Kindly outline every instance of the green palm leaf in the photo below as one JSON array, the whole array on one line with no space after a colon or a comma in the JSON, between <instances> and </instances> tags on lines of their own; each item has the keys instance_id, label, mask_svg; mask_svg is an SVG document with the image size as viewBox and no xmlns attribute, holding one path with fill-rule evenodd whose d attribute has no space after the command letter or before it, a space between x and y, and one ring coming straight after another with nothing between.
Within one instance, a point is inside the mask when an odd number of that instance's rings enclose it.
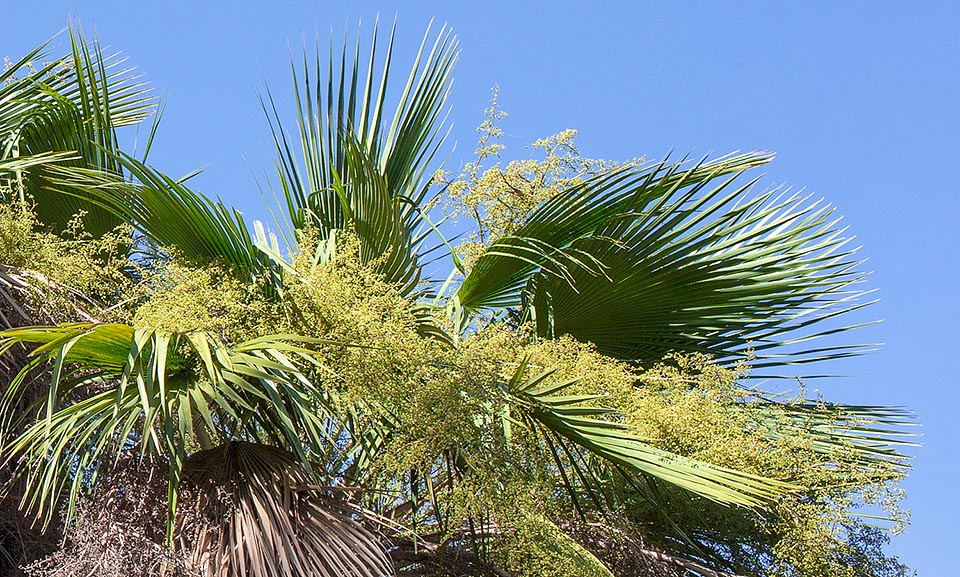
<instances>
[{"instance_id":1,"label":"green palm leaf","mask_svg":"<svg viewBox=\"0 0 960 577\"><path fill-rule=\"evenodd\" d=\"M183 183L121 152L110 156L135 180L129 181L115 174L93 169L61 167L52 167L48 170L53 175L52 186L65 196L80 198L132 225L158 246L175 250L185 258L202 263L226 260L240 276L252 276L260 270L260 255L255 246L241 214L187 187Z\"/></svg>"},{"instance_id":2,"label":"green palm leaf","mask_svg":"<svg viewBox=\"0 0 960 577\"><path fill-rule=\"evenodd\" d=\"M0 353L21 345L33 345L34 362L25 367L4 393L0 413L9 430L21 419L28 419L28 426L5 450L8 460L23 459L22 475L27 477L30 489L24 503L49 520L62 494L68 494L71 510L77 496L105 468L131 450L166 456L170 467L170 509L175 508L181 469L189 445L241 438L289 447L309 471L311 453L318 454L333 442L324 426L325 409L316 385L304 376L304 369L318 363L308 347L330 342L291 335L262 337L229 347L214 335L195 331L171 333L119 324L82 323L52 327L26 327L0 333ZM16 414L16 399L32 379L36 368L50 362L50 389L35 421L32 415Z\"/></svg>"},{"instance_id":3,"label":"green palm leaf","mask_svg":"<svg viewBox=\"0 0 960 577\"><path fill-rule=\"evenodd\" d=\"M554 274L568 279L573 270L584 267L576 265L576 259L567 259L568 266L554 255L564 253L575 240L591 236L605 223L640 206L655 202L686 186L696 186L710 179L741 172L768 162L772 157L762 154L748 154L719 160L711 163L702 162L685 170L682 163L670 165L663 163L641 169L622 169L594 177L563 192L537 209L514 234L494 240L486 254L477 261L457 291L457 298L463 307L472 311L520 305L522 292L531 275L545 265ZM590 273L599 274L595 267L587 267Z\"/></svg>"},{"instance_id":4,"label":"green palm leaf","mask_svg":"<svg viewBox=\"0 0 960 577\"><path fill-rule=\"evenodd\" d=\"M278 156L276 164L280 193L288 221L281 225L290 246L296 243L295 232L309 225L317 228L325 239L334 231L353 227L364 246L364 262L376 263L385 255L386 260L376 265L389 281L397 283L407 294L416 286L420 266L416 252L421 209L429 186L424 177L430 162L443 139L439 132L450 71L456 56L456 41L443 29L430 48L428 29L392 118L388 118L385 101L391 66L393 33L389 38L380 79L374 78L378 54L376 39L371 48L365 76L361 82L359 43L349 68L345 46L338 67L331 56L325 72L318 55L312 68L305 52L302 70L293 69L294 83L303 86L296 92L300 155L284 130L269 90L261 102L272 128ZM319 81L326 73L326 84Z\"/></svg>"},{"instance_id":5,"label":"green palm leaf","mask_svg":"<svg viewBox=\"0 0 960 577\"><path fill-rule=\"evenodd\" d=\"M911 439L918 436L908 430L916 425L912 413L896 407L869 406L819 402L786 403L763 399L747 403L742 406L768 438L774 441L784 438L809 438L811 449L832 458L866 469L881 465L897 468L909 468L907 457L901 452L901 448L917 446Z\"/></svg>"},{"instance_id":6,"label":"green palm leaf","mask_svg":"<svg viewBox=\"0 0 960 577\"><path fill-rule=\"evenodd\" d=\"M807 202L807 198L770 191L751 197L752 182L740 186L735 179L744 170L770 160L766 155L747 155L686 168L681 164L617 172L592 179L542 206L515 235L495 241L464 281L458 293L459 303L471 310L501 306L522 308L543 336L570 335L595 344L600 351L619 358L655 362L671 351L702 352L730 362L756 354L758 367L834 358L863 352L864 346L802 347L805 341L854 328L836 325L832 319L864 306L858 285L864 278L830 207Z\"/></svg>"},{"instance_id":7,"label":"green palm leaf","mask_svg":"<svg viewBox=\"0 0 960 577\"><path fill-rule=\"evenodd\" d=\"M547 371L535 377L528 377L526 361L517 370L510 382L508 391L520 419L529 426L542 432L546 438L553 435L561 444L568 443L580 447L605 460L640 475L648 475L716 502L749 507L764 507L777 497L799 489L794 485L689 459L652 447L614 418L608 418L616 412L595 404L601 397L592 395L558 395L576 381L547 384L552 371Z\"/></svg>"},{"instance_id":8,"label":"green palm leaf","mask_svg":"<svg viewBox=\"0 0 960 577\"><path fill-rule=\"evenodd\" d=\"M116 127L140 123L154 108L148 89L134 70L124 66L122 58L102 54L96 40L87 41L78 30L70 28L71 54L20 77L16 77L31 60L43 56L41 47L0 75L0 175L10 174L22 198L30 197L40 221L55 231L65 230L69 221L81 211L86 212L84 223L87 231L98 237L123 222L118 217L77 196L65 198L49 190L49 177L43 165L50 162L118 174L122 169L110 153L117 150Z\"/></svg>"}]
</instances>

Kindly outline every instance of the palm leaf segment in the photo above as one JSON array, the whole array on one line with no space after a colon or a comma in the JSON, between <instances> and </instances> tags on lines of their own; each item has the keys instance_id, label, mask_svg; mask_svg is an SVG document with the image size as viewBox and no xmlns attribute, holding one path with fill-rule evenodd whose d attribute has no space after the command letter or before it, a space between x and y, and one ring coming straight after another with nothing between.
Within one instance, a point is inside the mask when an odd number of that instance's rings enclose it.
<instances>
[{"instance_id":1,"label":"palm leaf segment","mask_svg":"<svg viewBox=\"0 0 960 577\"><path fill-rule=\"evenodd\" d=\"M84 222L87 231L97 237L122 223L121 219L79 197L63 197L49 190L49 175L43 166L56 162L63 166L81 167L118 175L122 168L112 155L117 149L116 128L139 123L149 115L154 106L149 90L133 69L124 66L124 60L116 55L103 55L96 41L85 40L80 31L70 28L71 53L33 70L28 67L35 60L44 57L42 46L0 73L0 181L6 180L22 199L36 203L35 210L40 221L57 231L65 230L68 222L81 211L86 211Z\"/></svg>"},{"instance_id":2,"label":"palm leaf segment","mask_svg":"<svg viewBox=\"0 0 960 577\"><path fill-rule=\"evenodd\" d=\"M326 67L326 84L320 82L325 70L318 56L312 68L305 53L301 75L294 67L294 82L302 87L296 94L300 155L284 130L269 90L262 102L271 124L278 153L277 168L282 208L287 212L287 244L296 242L294 231L314 226L325 240L335 231L350 228L359 236L364 262L372 263L387 280L395 283L408 295L419 281L420 265L417 249L422 239L419 230L428 187L424 174L444 137L438 133L448 88L449 75L456 56L456 40L442 29L431 47L427 30L392 119L387 121L385 98L393 46L391 33L380 79L374 79L378 54L375 40L371 48L366 73L361 81L359 42L352 67L348 67L345 49L337 66L332 56Z\"/></svg>"},{"instance_id":3,"label":"palm leaf segment","mask_svg":"<svg viewBox=\"0 0 960 577\"><path fill-rule=\"evenodd\" d=\"M226 259L240 275L253 275L261 269L260 256L239 213L186 187L181 180L173 179L118 149L116 128L140 123L154 110L154 103L145 84L133 69L125 67L120 56L103 56L96 42L85 40L80 33L70 29L72 53L20 78L16 75L44 53L42 46L0 74L0 183L4 178L25 202L29 198L40 222L56 231L67 230L67 223L83 210L85 230L96 237L123 223L134 226L157 246L176 249L183 257L202 262ZM153 125L144 156L156 129Z\"/></svg>"},{"instance_id":4,"label":"palm leaf segment","mask_svg":"<svg viewBox=\"0 0 960 577\"><path fill-rule=\"evenodd\" d=\"M745 403L742 407L766 437L774 441L786 438L809 437L812 450L851 465L867 470L880 464L897 468L909 468L908 460L901 448L918 446L912 439L918 436L910 430L917 425L914 415L906 409L898 407L871 406L816 402L785 403L770 399L759 399L755 402Z\"/></svg>"},{"instance_id":5,"label":"palm leaf segment","mask_svg":"<svg viewBox=\"0 0 960 577\"><path fill-rule=\"evenodd\" d=\"M576 186L541 206L517 232L494 241L464 280L457 293L459 304L469 311L513 308L522 310L544 337L571 334L579 340L593 342L601 352L625 359L655 362L671 351L705 352L725 361L756 353L759 366L833 358L863 351L858 345L817 348L794 347L789 356L767 354L771 350L854 327L805 330L814 325L864 306L855 300L864 293L853 286L864 278L829 207L807 202L807 198L771 191L749 198L753 182L738 185L736 177L746 170L770 161L770 155L753 153L692 165L663 163L601 175Z\"/></svg>"},{"instance_id":6,"label":"palm leaf segment","mask_svg":"<svg viewBox=\"0 0 960 577\"><path fill-rule=\"evenodd\" d=\"M264 264L263 257L254 245L245 222L240 213L189 188L180 180L174 179L120 151L110 156L132 177L131 181L114 174L91 169L52 166L48 171L54 176L51 186L65 197L80 198L133 226L159 247L176 249L178 255L194 262L205 263L220 261L227 261L240 277L252 277L262 270Z\"/></svg>"}]
</instances>

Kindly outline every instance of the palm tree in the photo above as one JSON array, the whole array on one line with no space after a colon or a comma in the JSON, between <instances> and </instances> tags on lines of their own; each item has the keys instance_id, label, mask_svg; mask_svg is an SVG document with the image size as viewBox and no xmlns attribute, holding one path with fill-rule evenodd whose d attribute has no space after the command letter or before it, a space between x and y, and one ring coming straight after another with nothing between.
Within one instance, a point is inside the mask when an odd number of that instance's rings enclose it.
<instances>
[{"instance_id":1,"label":"palm tree","mask_svg":"<svg viewBox=\"0 0 960 577\"><path fill-rule=\"evenodd\" d=\"M129 264L151 289L130 304L131 318L110 321L108 310L120 303L90 301L86 318L23 318L1 334L0 351L16 363L1 403L8 463L17 463L23 507L48 524L63 511L69 523L88 493L117 504L142 479L130 470L164 471L165 543L182 555L153 569L219 575L378 575L437 571L502 574L489 543L511 532L507 514L464 497L477 485L477 495L510 490L512 468L532 467L528 475L560 489L583 522L606 518L634 494L671 519L671 510L693 502L742 515L763 515L779 501L804 492L797 482L699 460L656 446L630 425L599 384L563 376L563 366L544 366L532 347L570 341L591 343L593 356L626 375L678 353L707 355L720 364L775 368L857 354L865 347L806 343L853 328L833 321L861 307L863 274L830 207L776 190L757 193L740 175L772 160L766 153L737 154L710 161L663 161L602 171L568 186L535 208L514 231L491 240L469 268L457 257L432 214L431 179L442 144L448 82L458 49L454 37L426 34L392 115L387 108L393 35L384 51L374 42L363 70L360 47L336 61L305 58L294 71L299 143L284 130L271 92L262 101L276 142L277 237L257 222L252 233L241 215L119 149L114 127L141 121L153 105L141 83L72 33L72 56L17 80L8 72L0 97L1 170L14 201L35 200L38 222L61 231L79 209L93 236L127 224L139 245ZM781 402L754 394L731 406L772 440L803 433L811 450L845 466L899 471L900 412L884 408ZM179 293L170 264L225 276L202 290L235 290L272 313L270 329L183 315L169 322L156 312ZM709 575L728 568L721 552L674 522L671 550L656 552L660 569ZM593 575L611 572L548 514L526 513L512 522L533 527ZM375 297L384 329L350 326L336 298L361 292ZM417 437L416 418L437 414L438 407L448 407L449 430ZM430 276L432 254L446 249L454 270L445 283ZM498 337L511 345L481 357L495 368L477 368L475 351ZM398 443L412 440L428 447L397 465Z\"/></svg>"}]
</instances>

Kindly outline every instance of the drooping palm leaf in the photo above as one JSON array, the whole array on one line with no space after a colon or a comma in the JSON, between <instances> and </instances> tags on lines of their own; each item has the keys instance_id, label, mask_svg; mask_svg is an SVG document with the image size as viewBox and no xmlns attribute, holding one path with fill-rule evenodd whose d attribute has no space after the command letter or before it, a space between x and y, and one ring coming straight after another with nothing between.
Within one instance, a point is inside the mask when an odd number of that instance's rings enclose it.
<instances>
[{"instance_id":1,"label":"drooping palm leaf","mask_svg":"<svg viewBox=\"0 0 960 577\"><path fill-rule=\"evenodd\" d=\"M176 249L181 256L202 263L224 260L230 263L240 276L253 276L260 268L259 255L241 214L189 188L183 183L121 152L111 155L133 178L133 182L113 174L93 169L52 167L48 170L54 177L52 185L65 196L81 198L132 225L160 247Z\"/></svg>"},{"instance_id":2,"label":"drooping palm leaf","mask_svg":"<svg viewBox=\"0 0 960 577\"><path fill-rule=\"evenodd\" d=\"M908 468L907 456L901 451L904 447L917 446L911 439L918 436L908 430L916 424L911 413L896 407L868 406L808 401L804 402L779 402L767 399L762 399L755 402L745 403L742 409L753 417L756 424L773 442L783 438L808 438L811 449L832 459L868 469L880 464L897 468Z\"/></svg>"},{"instance_id":3,"label":"drooping palm leaf","mask_svg":"<svg viewBox=\"0 0 960 577\"><path fill-rule=\"evenodd\" d=\"M68 151L69 152L49 152L36 154L24 157L16 156L0 159L0 174L9 175L15 175L24 171L30 168L67 160L73 160L78 158L76 153Z\"/></svg>"},{"instance_id":4,"label":"drooping palm leaf","mask_svg":"<svg viewBox=\"0 0 960 577\"><path fill-rule=\"evenodd\" d=\"M227 347L217 336L196 331L172 333L118 324L81 323L54 327L27 327L0 332L0 353L19 345L34 345L34 359L7 388L0 404L0 415L9 428L21 418L33 421L4 451L8 459L23 459L22 475L27 477L29 489L24 502L48 522L62 494L70 495L71 510L77 496L101 470L132 449L165 456L170 468L170 506L175 507L181 467L189 444L241 438L289 447L309 469L309 453L320 453L332 442L323 426L324 410L315 385L300 371L318 362L306 346L329 342L292 335L273 335ZM46 399L36 414L14 414L15 400L42 363L50 363L50 388Z\"/></svg>"},{"instance_id":5,"label":"drooping palm leaf","mask_svg":"<svg viewBox=\"0 0 960 577\"><path fill-rule=\"evenodd\" d=\"M387 118L385 99L389 78L393 38L391 33L379 81L374 77L378 54L375 39L372 45L365 77L362 82L359 42L350 67L345 49L337 68L332 55L325 71L318 55L312 67L305 52L302 70L293 69L294 83L303 85L296 91L300 155L285 131L269 90L262 102L271 126L278 153L277 170L281 194L289 222L281 224L291 245L296 242L295 231L309 225L317 228L325 238L333 231L353 227L364 248L363 261L376 264L379 271L409 294L416 284L420 267L416 253L419 210L424 201L428 184L423 177L442 139L439 131L450 71L456 56L456 41L442 29L428 53L428 29L392 118Z\"/></svg>"},{"instance_id":6,"label":"drooping palm leaf","mask_svg":"<svg viewBox=\"0 0 960 577\"><path fill-rule=\"evenodd\" d=\"M558 394L575 383L571 381L557 383L548 381L551 370L531 378L527 373L528 368L525 361L519 367L510 382L508 390L518 417L530 427L542 430L545 435L554 435L560 443L572 443L612 463L639 474L649 475L716 502L751 507L764 507L777 497L799 489L791 484L688 459L653 447L636 435L626 426L609 417L615 411L594 404L601 398L595 395L566 395Z\"/></svg>"},{"instance_id":7,"label":"drooping palm leaf","mask_svg":"<svg viewBox=\"0 0 960 577\"><path fill-rule=\"evenodd\" d=\"M787 334L860 307L855 299L862 294L855 286L864 276L843 246L847 240L838 236L829 208L804 207L800 198L779 199L771 194L731 210L725 223L708 223L674 232L667 225L632 231L623 248L585 240L579 245L609 265L613 282L577 277L579 294L544 277L541 287L550 282L555 334L569 333L598 344L603 351L623 358L658 359L671 350L708 352L718 358L745 357L749 349L761 359L754 367L847 355L852 351L846 347L802 350L780 359L766 355L769 349L791 343ZM817 335L809 331L794 335L807 340ZM694 210L682 216L696 216Z\"/></svg>"}]
</instances>

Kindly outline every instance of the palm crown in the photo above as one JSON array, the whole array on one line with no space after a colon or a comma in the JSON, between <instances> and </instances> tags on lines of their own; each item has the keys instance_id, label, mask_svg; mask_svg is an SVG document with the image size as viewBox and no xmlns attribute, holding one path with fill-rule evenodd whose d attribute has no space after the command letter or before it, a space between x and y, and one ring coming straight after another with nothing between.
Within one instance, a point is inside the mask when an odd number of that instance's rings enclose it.
<instances>
[{"instance_id":1,"label":"palm crown","mask_svg":"<svg viewBox=\"0 0 960 577\"><path fill-rule=\"evenodd\" d=\"M630 510L655 511L663 546L678 571L746 570L722 544L683 512L693 503L737 517L775 515L778 504L804 493L815 478L746 460L717 458L660 442L644 428L642 403L661 402L647 378L680 378L669 367L642 373L668 356L699 379L711 378L728 433L775 451L782 439L803 435L806 458L891 479L902 473L899 410L776 400L726 380L722 367L773 368L857 354L865 347L816 343L816 338L847 331L835 319L864 305L859 263L829 205L779 190L754 193L755 182L740 175L772 160L766 153L606 167L565 182L466 263L443 237L431 190L457 42L444 30L425 37L393 112L386 108L393 42L324 62L305 57L295 72L298 140L284 130L271 92L262 98L276 146L277 237L257 222L252 233L240 214L118 149L115 129L147 118L155 104L135 75L72 33L72 55L25 76L14 76L36 52L5 73L0 91L0 170L10 202L34 206L38 225L62 231L79 210L87 231L97 237L119 225L130 226L138 248L124 266L144 291L81 301L86 316L9 322L1 346L8 358L29 350L11 369L1 408L8 461L18 460L24 507L48 522L65 502L69 517L87 492L104 491L132 457L166 470L167 542L186 550L195 567L223 575L378 575L430 565L411 551L441 552L462 544L481 569L495 562L486 544L508 527L545 530L583 570L609 574L602 562L557 527L557 515L535 511L538 502L566 503L584 521ZM446 283L430 277L428 262L445 249L454 269ZM0 284L7 302L24 312L22 288ZM511 518L505 498L530 506Z\"/></svg>"}]
</instances>

